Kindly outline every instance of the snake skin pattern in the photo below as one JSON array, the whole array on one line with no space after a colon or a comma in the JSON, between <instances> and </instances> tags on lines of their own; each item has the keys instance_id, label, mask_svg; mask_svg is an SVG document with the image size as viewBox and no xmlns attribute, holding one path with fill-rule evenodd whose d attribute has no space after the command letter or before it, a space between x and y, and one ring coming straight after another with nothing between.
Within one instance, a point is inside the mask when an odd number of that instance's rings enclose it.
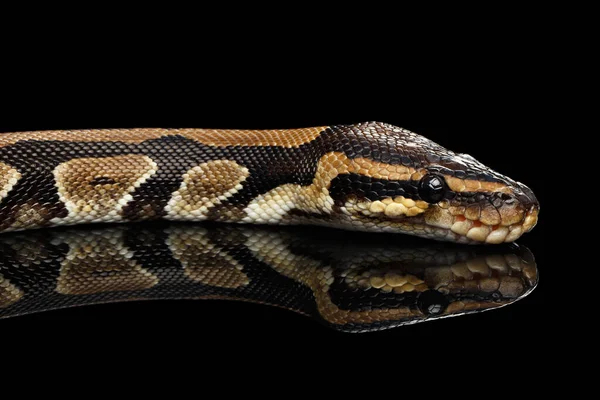
<instances>
[{"instance_id":1,"label":"snake skin pattern","mask_svg":"<svg viewBox=\"0 0 600 400\"><path fill-rule=\"evenodd\" d=\"M223 299L249 301L285 308L312 317L334 329L350 332L366 332L502 307L524 297L535 288L538 278L535 260L527 249L515 245L483 247L453 245L417 240L398 241L395 235L323 230L259 227L218 224L142 224L111 225L104 228L77 227L0 236L0 318L80 305L150 299Z\"/></svg>"},{"instance_id":2,"label":"snake skin pattern","mask_svg":"<svg viewBox=\"0 0 600 400\"><path fill-rule=\"evenodd\" d=\"M363 123L358 125L263 131L181 129L146 129L30 132L0 134L0 232L59 225L165 219L191 221L207 220L259 224L316 224L353 230L399 232L441 240L465 243L494 243L512 242L535 226L540 208L531 189L488 168L468 155L454 153L419 135L384 123Z\"/></svg>"}]
</instances>

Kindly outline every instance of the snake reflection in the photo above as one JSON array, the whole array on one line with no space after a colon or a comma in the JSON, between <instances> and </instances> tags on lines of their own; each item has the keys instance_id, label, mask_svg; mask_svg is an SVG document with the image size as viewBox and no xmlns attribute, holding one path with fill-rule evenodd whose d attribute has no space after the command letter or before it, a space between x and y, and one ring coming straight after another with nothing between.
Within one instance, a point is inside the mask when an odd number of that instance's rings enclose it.
<instances>
[{"instance_id":1,"label":"snake reflection","mask_svg":"<svg viewBox=\"0 0 600 400\"><path fill-rule=\"evenodd\" d=\"M525 248L514 245L486 247L461 246L418 240L399 240L395 235L292 228L172 224L131 224L93 229L83 227L0 235L0 318L87 304L154 299L223 299L248 301L286 308L314 318L337 330L356 332L374 331L408 324L502 307L526 296L537 285L537 268L532 254Z\"/></svg>"}]
</instances>

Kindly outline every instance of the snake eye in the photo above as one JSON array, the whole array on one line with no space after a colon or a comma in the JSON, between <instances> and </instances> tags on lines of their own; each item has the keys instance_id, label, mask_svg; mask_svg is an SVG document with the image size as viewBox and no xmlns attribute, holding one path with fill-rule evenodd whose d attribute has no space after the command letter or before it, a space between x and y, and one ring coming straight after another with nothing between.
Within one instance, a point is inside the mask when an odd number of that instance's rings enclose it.
<instances>
[{"instance_id":1,"label":"snake eye","mask_svg":"<svg viewBox=\"0 0 600 400\"><path fill-rule=\"evenodd\" d=\"M418 189L420 198L429 203L436 203L442 200L447 190L447 187L444 178L437 175L432 174L428 174L420 180Z\"/></svg>"}]
</instances>

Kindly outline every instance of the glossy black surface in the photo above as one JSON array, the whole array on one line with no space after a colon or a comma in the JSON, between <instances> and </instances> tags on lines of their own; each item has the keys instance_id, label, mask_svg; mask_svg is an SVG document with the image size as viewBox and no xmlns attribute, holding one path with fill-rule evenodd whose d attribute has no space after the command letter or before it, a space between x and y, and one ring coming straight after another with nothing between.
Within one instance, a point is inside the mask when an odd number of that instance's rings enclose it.
<instances>
[{"instance_id":1,"label":"glossy black surface","mask_svg":"<svg viewBox=\"0 0 600 400\"><path fill-rule=\"evenodd\" d=\"M377 234L305 227L268 227L211 223L131 223L127 224L81 226L0 235L0 319L73 307L147 300L207 300L220 307L215 300L246 301L286 309L309 317L335 330L356 333L368 333L443 318L500 309L524 298L538 285L538 274L534 257L528 249L516 245L490 246L464 246L405 237L400 242L395 234Z\"/></svg>"}]
</instances>

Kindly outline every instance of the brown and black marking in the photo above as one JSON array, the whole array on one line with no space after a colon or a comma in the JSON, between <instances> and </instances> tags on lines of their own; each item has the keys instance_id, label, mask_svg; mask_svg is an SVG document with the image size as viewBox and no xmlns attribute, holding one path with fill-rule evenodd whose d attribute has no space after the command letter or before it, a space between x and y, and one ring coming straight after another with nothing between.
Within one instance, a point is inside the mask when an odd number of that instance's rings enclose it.
<instances>
[{"instance_id":1,"label":"brown and black marking","mask_svg":"<svg viewBox=\"0 0 600 400\"><path fill-rule=\"evenodd\" d=\"M534 261L527 250L504 246L489 248L450 246L419 240L406 240L400 244L394 236L324 230L316 234L314 229L279 229L225 225L133 224L93 229L84 227L60 228L49 233L37 232L0 236L0 318L72 306L123 301L159 299L223 299L249 301L285 308L313 317L338 330L357 332L385 329L400 325L500 307L513 302L529 293L537 283L537 272Z\"/></svg>"},{"instance_id":2,"label":"brown and black marking","mask_svg":"<svg viewBox=\"0 0 600 400\"><path fill-rule=\"evenodd\" d=\"M80 235L57 235L56 240L66 244L70 250L62 261L55 291L64 295L81 295L110 292L139 291L151 288L158 283L158 277L146 269L132 257L131 250L127 248L123 239L125 229L114 229L105 231L90 231L86 236Z\"/></svg>"},{"instance_id":3,"label":"brown and black marking","mask_svg":"<svg viewBox=\"0 0 600 400\"><path fill-rule=\"evenodd\" d=\"M173 193L165 209L167 216L171 219L188 219L192 217L197 220L208 219L217 219L214 211L218 205L225 203L239 191L243 189L242 183L248 178L249 172L247 168L233 161L227 160L216 160L200 164L185 173L183 181L179 189ZM226 208L223 216L229 220L236 220L233 211Z\"/></svg>"},{"instance_id":4,"label":"brown and black marking","mask_svg":"<svg viewBox=\"0 0 600 400\"><path fill-rule=\"evenodd\" d=\"M250 281L244 270L244 264L238 261L221 246L218 246L218 241L211 241L209 237L210 231L203 228L192 229L180 229L175 227L167 230L168 234L167 243L173 257L180 262L187 277L192 280L210 286L229 289L233 289L248 285Z\"/></svg>"},{"instance_id":5,"label":"brown and black marking","mask_svg":"<svg viewBox=\"0 0 600 400\"><path fill-rule=\"evenodd\" d=\"M415 188L425 174L440 174L450 188L444 200L458 212L466 212L468 204L479 207L479 213L510 208L511 201L515 210L513 223L523 222L530 215L528 227L533 227L537 218L537 201L529 189L487 168L470 157L453 153L419 135L382 123L366 123L354 125L282 131L229 131L186 129L175 130L157 129L37 132L0 135L0 169L4 178L0 182L0 231L49 225L68 220L69 211L59 196L54 173L56 169L80 159L111 159L116 163L127 157L145 157L156 165L156 169L130 194L131 198L118 211L119 219L132 221L167 217L167 206L184 181L184 176L200 166L216 162L229 162L246 171L241 189L212 204L202 215L202 219L237 221L244 219L245 208L260 196L289 184L306 189L307 199L294 199L306 203L313 203L318 206L303 207L300 203L286 217L294 223L294 213L303 213L317 220L322 219L345 228L350 226L338 215L320 207L315 190L329 190L337 208L349 198L371 200L400 195L415 201L422 200ZM114 176L92 176L81 190L92 193L119 184L119 178ZM411 172L409 177L398 179L381 165L392 169L401 167ZM323 182L323 187L315 185L320 169L325 169L331 180ZM322 163L327 154L335 154L342 166ZM353 218L377 225L378 220L360 215ZM3 183L8 177L13 184Z\"/></svg>"}]
</instances>

